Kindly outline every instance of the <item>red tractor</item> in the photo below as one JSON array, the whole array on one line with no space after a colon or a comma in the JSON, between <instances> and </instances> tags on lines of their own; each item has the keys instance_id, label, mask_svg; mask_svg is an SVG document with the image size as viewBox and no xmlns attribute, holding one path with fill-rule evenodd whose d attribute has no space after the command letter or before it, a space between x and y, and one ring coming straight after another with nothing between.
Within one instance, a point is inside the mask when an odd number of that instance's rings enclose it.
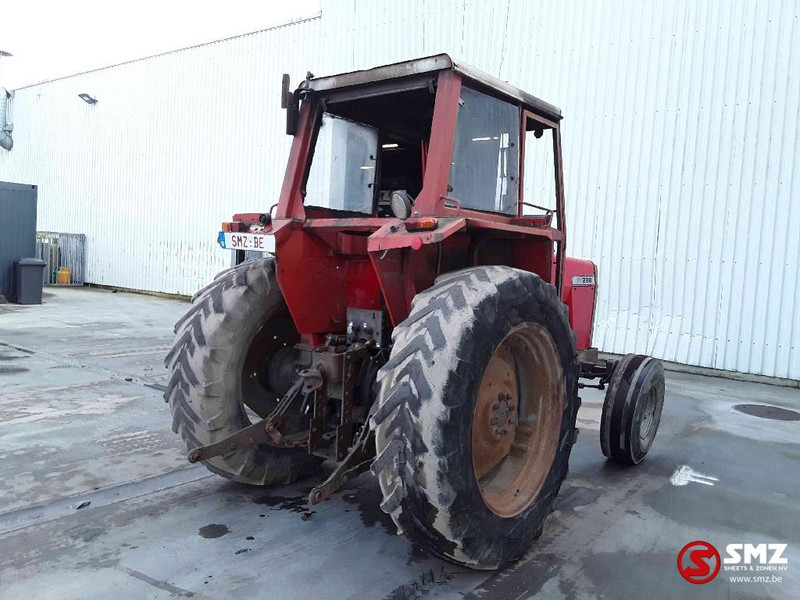
<instances>
[{"instance_id":1,"label":"red tractor","mask_svg":"<svg viewBox=\"0 0 800 600\"><path fill-rule=\"evenodd\" d=\"M654 442L664 399L664 371L658 360L631 354L618 361L601 361L591 343L597 273L594 263L565 257L566 236L559 108L443 55L318 79L310 74L293 93L285 75L282 99L293 141L279 202L267 212L235 215L218 234L221 247L236 251L236 264L195 295L192 308L175 326L176 341L165 362L172 373L165 396L174 415L173 427L190 448L188 458L231 480L257 485L288 484L317 470L325 459L338 463L328 479L310 492L309 503L321 503L351 478L371 468L384 495L381 507L413 543L433 554L473 568L492 569L519 557L539 534L567 473L569 456L576 437L579 378L598 380L594 387L607 388L601 423L601 450L611 461L639 463ZM271 257L245 260L246 251L271 252Z\"/></svg>"}]
</instances>

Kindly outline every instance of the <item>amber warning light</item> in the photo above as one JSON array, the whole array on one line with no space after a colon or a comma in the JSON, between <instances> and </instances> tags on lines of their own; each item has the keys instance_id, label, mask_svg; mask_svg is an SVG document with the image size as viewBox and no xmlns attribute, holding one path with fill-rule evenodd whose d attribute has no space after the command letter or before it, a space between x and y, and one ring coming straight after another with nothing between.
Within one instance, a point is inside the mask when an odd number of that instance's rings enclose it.
<instances>
[{"instance_id":1,"label":"amber warning light","mask_svg":"<svg viewBox=\"0 0 800 600\"><path fill-rule=\"evenodd\" d=\"M239 221L232 222L221 222L221 231L226 232L239 232L243 230L241 226L243 224Z\"/></svg>"},{"instance_id":2,"label":"amber warning light","mask_svg":"<svg viewBox=\"0 0 800 600\"><path fill-rule=\"evenodd\" d=\"M417 219L407 219L405 222L406 231L424 231L436 229L438 222L436 218L419 218Z\"/></svg>"}]
</instances>

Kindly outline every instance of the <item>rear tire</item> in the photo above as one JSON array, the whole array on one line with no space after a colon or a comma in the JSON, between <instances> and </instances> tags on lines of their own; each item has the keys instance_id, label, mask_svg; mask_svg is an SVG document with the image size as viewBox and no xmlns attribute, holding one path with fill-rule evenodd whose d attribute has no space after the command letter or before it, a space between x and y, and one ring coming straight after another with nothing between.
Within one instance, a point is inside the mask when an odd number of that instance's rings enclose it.
<instances>
[{"instance_id":1,"label":"rear tire","mask_svg":"<svg viewBox=\"0 0 800 600\"><path fill-rule=\"evenodd\" d=\"M379 374L379 405L373 417L377 454L372 470L378 475L384 500L381 506L414 544L435 555L475 569L494 569L521 556L540 533L567 472L568 460L575 437L575 422L578 406L575 348L566 308L560 301L554 287L543 282L537 275L508 267L488 266L467 269L442 276L433 287L415 296L410 316L394 330L391 357ZM530 458L512 459L513 452L504 449L486 464L486 456L494 453L496 442L481 440L484 409L492 411L489 435L509 436L517 442L514 418L534 429L540 418L544 426L537 428ZM486 391L503 393L503 384L519 395L519 400L483 403ZM507 465L513 485L507 489L495 481L495 473L505 473ZM523 407L537 406L541 412L525 413ZM510 342L500 363L493 362Z\"/></svg>"},{"instance_id":2,"label":"rear tire","mask_svg":"<svg viewBox=\"0 0 800 600\"><path fill-rule=\"evenodd\" d=\"M249 260L219 274L215 281L198 292L193 299L193 306L175 326L176 340L164 363L171 373L165 396L173 415L173 431L181 435L189 450L217 442L248 426L257 416L248 417L245 406L263 418L275 404L277 396L264 381L262 364L269 355L295 342L296 331L275 279L275 259ZM210 471L237 482L258 485L288 484L317 470L323 460L309 455L307 449L284 449L264 445L253 448L239 450L202 462Z\"/></svg>"}]
</instances>

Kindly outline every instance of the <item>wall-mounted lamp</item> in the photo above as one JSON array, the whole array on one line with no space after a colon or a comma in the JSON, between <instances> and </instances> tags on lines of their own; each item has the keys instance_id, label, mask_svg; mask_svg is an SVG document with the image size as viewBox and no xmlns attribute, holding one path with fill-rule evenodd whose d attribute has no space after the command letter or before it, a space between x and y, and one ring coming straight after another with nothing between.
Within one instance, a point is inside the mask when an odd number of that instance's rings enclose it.
<instances>
[{"instance_id":1,"label":"wall-mounted lamp","mask_svg":"<svg viewBox=\"0 0 800 600\"><path fill-rule=\"evenodd\" d=\"M10 109L9 100L14 97L14 91L9 91L0 86L0 148L9 151L13 148L13 142L12 133L14 128L12 123L8 122ZM0 50L0 58L5 58L14 56L9 52Z\"/></svg>"},{"instance_id":2,"label":"wall-mounted lamp","mask_svg":"<svg viewBox=\"0 0 800 600\"><path fill-rule=\"evenodd\" d=\"M82 93L78 95L82 100L88 104L92 105L98 103L97 99L86 93Z\"/></svg>"}]
</instances>

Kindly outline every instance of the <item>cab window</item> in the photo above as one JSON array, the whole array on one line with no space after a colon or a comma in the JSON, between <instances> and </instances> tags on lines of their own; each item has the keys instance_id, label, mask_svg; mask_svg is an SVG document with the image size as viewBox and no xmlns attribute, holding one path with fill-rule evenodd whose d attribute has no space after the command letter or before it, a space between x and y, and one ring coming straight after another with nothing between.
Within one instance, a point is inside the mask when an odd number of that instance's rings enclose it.
<instances>
[{"instance_id":1,"label":"cab window","mask_svg":"<svg viewBox=\"0 0 800 600\"><path fill-rule=\"evenodd\" d=\"M457 127L450 171L449 184L452 189L449 194L460 201L461 207L517 215L519 158L519 131L520 115L518 107L493 97L468 88L461 88Z\"/></svg>"}]
</instances>

